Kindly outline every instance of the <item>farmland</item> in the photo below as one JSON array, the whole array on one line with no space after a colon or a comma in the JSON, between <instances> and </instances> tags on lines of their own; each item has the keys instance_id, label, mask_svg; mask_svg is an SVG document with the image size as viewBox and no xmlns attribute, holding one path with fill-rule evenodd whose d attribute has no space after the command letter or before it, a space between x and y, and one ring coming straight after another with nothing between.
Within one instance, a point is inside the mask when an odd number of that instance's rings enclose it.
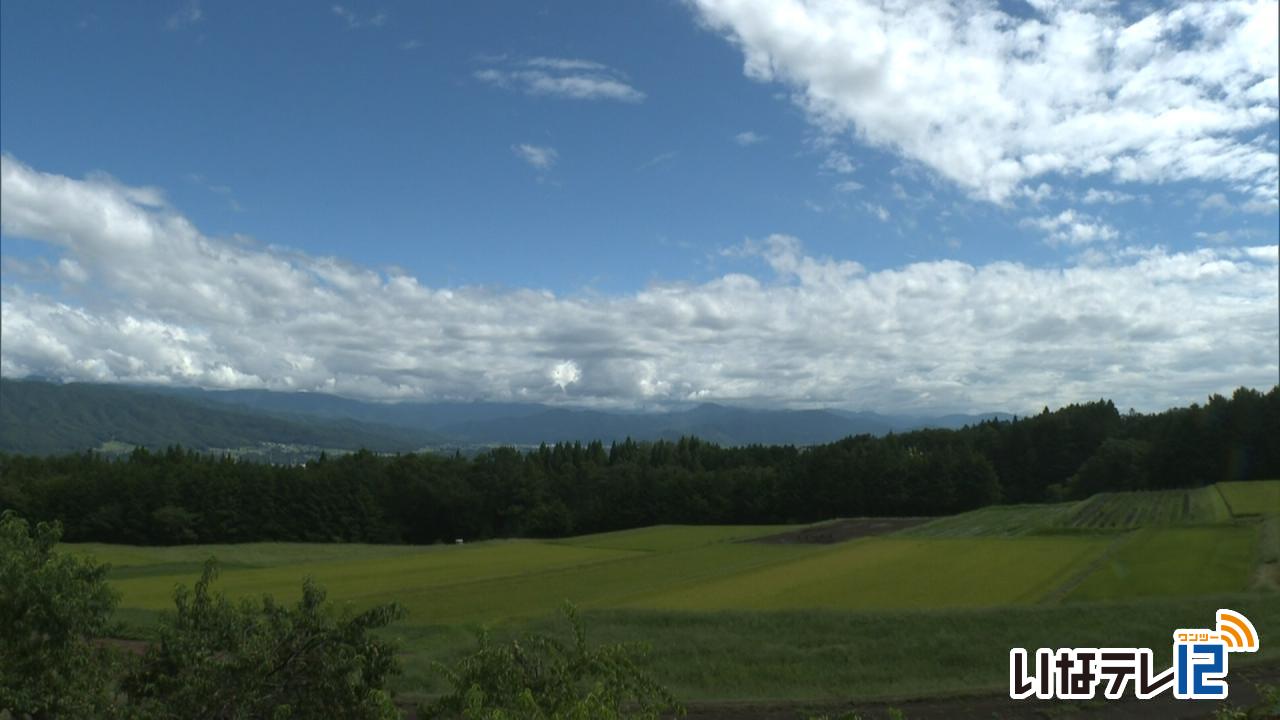
<instances>
[{"instance_id":1,"label":"farmland","mask_svg":"<svg viewBox=\"0 0 1280 720\"><path fill-rule=\"evenodd\" d=\"M1252 515L1275 514L1280 512L1280 482L1226 482L1217 485L1225 499L1231 512L1237 515Z\"/></svg>"},{"instance_id":2,"label":"farmland","mask_svg":"<svg viewBox=\"0 0 1280 720\"><path fill-rule=\"evenodd\" d=\"M567 599L585 610L589 630L598 640L645 640L655 648L648 666L685 699L803 699L943 692L1001 686L1005 652L1010 645L1113 644L1120 629L1129 628L1135 642L1165 647L1170 626L1207 622L1216 607L1230 606L1248 614L1264 638L1280 635L1280 606L1274 589L1257 581L1275 570L1280 480L1186 490L1101 494L1076 503L990 507L897 530L828 544L757 542L798 528L791 526L661 526L555 540L512 540L429 546L269 543L145 548L95 544L66 546L111 564L110 580L123 597L118 617L143 637L159 611L170 606L174 585L192 582L205 558L217 555L223 571L217 586L233 596L297 597L302 577L314 577L337 602L357 609L394 599L409 609L409 618L391 631L404 642L406 673L398 683L411 696L441 689L431 661L455 657L469 648L472 630L485 625L501 635L529 627L555 627L555 611ZM1266 644L1254 661L1280 658L1280 643Z\"/></svg>"}]
</instances>

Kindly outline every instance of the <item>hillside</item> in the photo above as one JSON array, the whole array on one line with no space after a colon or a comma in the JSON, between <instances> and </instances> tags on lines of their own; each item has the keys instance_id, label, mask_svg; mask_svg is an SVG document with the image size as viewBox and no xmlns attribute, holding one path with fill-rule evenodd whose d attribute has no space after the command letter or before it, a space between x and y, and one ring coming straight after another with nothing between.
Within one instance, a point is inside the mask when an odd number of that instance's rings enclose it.
<instances>
[{"instance_id":1,"label":"hillside","mask_svg":"<svg viewBox=\"0 0 1280 720\"><path fill-rule=\"evenodd\" d=\"M428 433L343 420L293 417L212 405L191 399L120 386L0 380L0 451L45 454L75 452L112 443L158 448L174 445L200 450L232 450L277 445L322 449L356 449L363 447L378 451L412 451L438 440Z\"/></svg>"},{"instance_id":2,"label":"hillside","mask_svg":"<svg viewBox=\"0 0 1280 720\"><path fill-rule=\"evenodd\" d=\"M958 427L1001 414L930 418L835 410L763 410L731 407L709 403L682 410L636 413L564 408L535 404L487 402L369 402L320 393L237 390L226 391L77 383L65 384L28 380L3 380L0 398L0 450L38 454L71 452L113 443L159 447L176 444L195 449L237 449L274 444L311 449L355 449L361 447L382 451L409 451L429 446L474 447L493 445L535 446L541 443L673 439L689 435L727 446L758 444L814 445L863 434L880 436L925 427Z\"/></svg>"}]
</instances>

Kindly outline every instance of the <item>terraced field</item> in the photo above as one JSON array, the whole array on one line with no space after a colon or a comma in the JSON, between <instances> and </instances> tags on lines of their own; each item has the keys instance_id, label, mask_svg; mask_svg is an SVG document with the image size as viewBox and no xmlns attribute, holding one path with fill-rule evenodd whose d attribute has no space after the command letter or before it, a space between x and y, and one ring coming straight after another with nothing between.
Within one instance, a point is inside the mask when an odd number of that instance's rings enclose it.
<instances>
[{"instance_id":1,"label":"terraced field","mask_svg":"<svg viewBox=\"0 0 1280 720\"><path fill-rule=\"evenodd\" d=\"M1188 524L1225 522L1232 518L1231 511L1215 485L1196 489L1098 494L1074 506L1064 521L1064 526L1076 529L1130 529L1144 527L1163 527Z\"/></svg>"},{"instance_id":2,"label":"terraced field","mask_svg":"<svg viewBox=\"0 0 1280 720\"><path fill-rule=\"evenodd\" d=\"M1233 513L1216 485L1195 489L1101 493L1079 502L1058 504L993 506L937 520L905 531L900 534L918 537L959 537L998 536L1013 537L1038 534L1121 531L1141 528L1223 523L1232 520ZM1280 481L1235 484L1257 486L1235 489L1242 507L1256 508L1265 506L1271 493L1280 493Z\"/></svg>"}]
</instances>

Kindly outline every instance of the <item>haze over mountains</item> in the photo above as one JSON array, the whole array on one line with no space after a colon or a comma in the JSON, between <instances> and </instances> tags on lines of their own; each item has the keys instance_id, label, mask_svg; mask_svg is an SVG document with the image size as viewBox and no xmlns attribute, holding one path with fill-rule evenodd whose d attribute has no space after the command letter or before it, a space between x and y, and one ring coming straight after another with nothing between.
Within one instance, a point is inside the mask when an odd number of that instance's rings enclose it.
<instances>
[{"instance_id":1,"label":"haze over mountains","mask_svg":"<svg viewBox=\"0 0 1280 720\"><path fill-rule=\"evenodd\" d=\"M163 388L0 379L0 451L44 454L80 451L91 448L138 446L157 448L178 444L198 450L252 450L284 445L304 455L320 451L366 448L386 452L493 445L533 445L563 441L675 439L689 434L724 445L825 443L858 433L878 435L924 427L958 427L992 417L1011 417L1002 413L925 417L831 410L771 410L736 408L707 403L669 412L633 413L497 402L375 403L316 393L287 393L256 390L209 391L192 388Z\"/></svg>"}]
</instances>

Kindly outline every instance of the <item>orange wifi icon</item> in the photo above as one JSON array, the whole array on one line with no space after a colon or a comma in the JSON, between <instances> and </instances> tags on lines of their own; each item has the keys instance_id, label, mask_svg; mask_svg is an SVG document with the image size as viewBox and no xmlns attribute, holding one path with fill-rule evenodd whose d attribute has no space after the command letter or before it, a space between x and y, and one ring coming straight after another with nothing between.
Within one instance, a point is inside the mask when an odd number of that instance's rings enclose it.
<instances>
[{"instance_id":1,"label":"orange wifi icon","mask_svg":"<svg viewBox=\"0 0 1280 720\"><path fill-rule=\"evenodd\" d=\"M1257 652L1259 645L1259 640L1256 630L1251 622L1243 615L1228 609L1218 609L1217 614L1217 628L1220 637L1226 645L1229 652Z\"/></svg>"}]
</instances>

